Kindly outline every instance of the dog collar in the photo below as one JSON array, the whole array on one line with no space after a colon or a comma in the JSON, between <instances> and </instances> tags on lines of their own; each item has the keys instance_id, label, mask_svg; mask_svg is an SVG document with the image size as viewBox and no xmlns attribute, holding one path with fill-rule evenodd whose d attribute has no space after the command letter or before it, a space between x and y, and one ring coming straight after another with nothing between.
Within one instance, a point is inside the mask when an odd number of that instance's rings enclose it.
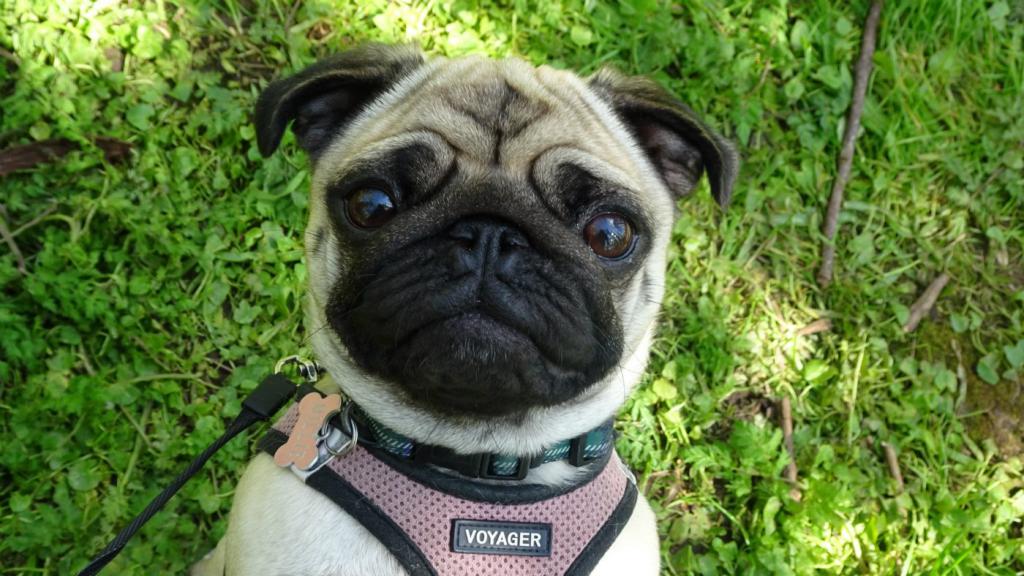
<instances>
[{"instance_id":1,"label":"dog collar","mask_svg":"<svg viewBox=\"0 0 1024 576\"><path fill-rule=\"evenodd\" d=\"M339 395L325 395L310 384L300 385L295 396L300 409L306 404L312 419L303 419L299 427L323 428L319 432L309 430L300 434L316 441L303 450L301 441L281 456L280 466L293 459L309 463L299 467L303 472L311 472L333 457L344 453L357 444L373 454L394 459L402 468L427 470L433 467L447 469L469 479L523 480L531 469L549 463L563 461L572 466L581 467L596 463L603 463L613 451L615 436L611 420L576 437L557 442L539 453L525 456L493 453L460 454L449 448L417 442L389 428L370 416L360 407L349 401L342 406Z\"/></svg>"},{"instance_id":2,"label":"dog collar","mask_svg":"<svg viewBox=\"0 0 1024 576\"><path fill-rule=\"evenodd\" d=\"M491 453L460 454L446 447L419 443L390 429L371 417L357 405L353 405L352 420L359 429L358 442L371 452L383 452L396 458L422 466L431 465L447 469L469 478L508 480L523 480L531 469L552 462L564 461L573 466L580 467L601 460L610 453L614 445L614 433L611 420L576 437L558 442L537 454L525 456Z\"/></svg>"}]
</instances>

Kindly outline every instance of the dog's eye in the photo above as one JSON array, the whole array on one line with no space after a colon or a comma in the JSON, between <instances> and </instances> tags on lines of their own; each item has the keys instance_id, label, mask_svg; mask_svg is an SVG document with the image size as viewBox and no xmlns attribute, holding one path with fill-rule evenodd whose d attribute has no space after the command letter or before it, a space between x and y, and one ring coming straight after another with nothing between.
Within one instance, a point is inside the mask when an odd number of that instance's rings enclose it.
<instances>
[{"instance_id":1,"label":"dog's eye","mask_svg":"<svg viewBox=\"0 0 1024 576\"><path fill-rule=\"evenodd\" d=\"M350 220L354 225L363 228L375 228L384 225L394 216L397 210L393 199L387 192L376 188L366 188L357 190L347 198L347 213Z\"/></svg>"},{"instance_id":2,"label":"dog's eye","mask_svg":"<svg viewBox=\"0 0 1024 576\"><path fill-rule=\"evenodd\" d=\"M590 248L600 257L611 260L620 259L629 254L635 243L635 237L632 226L622 215L614 213L602 213L591 219L584 228L584 237Z\"/></svg>"}]
</instances>

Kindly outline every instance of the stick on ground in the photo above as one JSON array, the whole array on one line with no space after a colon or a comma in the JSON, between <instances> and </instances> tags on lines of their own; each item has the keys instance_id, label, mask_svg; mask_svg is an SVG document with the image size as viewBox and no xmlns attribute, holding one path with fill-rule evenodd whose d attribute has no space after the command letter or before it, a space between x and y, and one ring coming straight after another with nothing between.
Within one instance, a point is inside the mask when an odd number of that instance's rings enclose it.
<instances>
[{"instance_id":1,"label":"stick on ground","mask_svg":"<svg viewBox=\"0 0 1024 576\"><path fill-rule=\"evenodd\" d=\"M23 276L27 274L25 260L8 227L6 220L7 213L5 206L0 205L0 237L7 245L15 260L17 270Z\"/></svg>"},{"instance_id":2,"label":"stick on ground","mask_svg":"<svg viewBox=\"0 0 1024 576\"><path fill-rule=\"evenodd\" d=\"M48 216L55 212L58 206L58 201L52 201L50 205L40 213L35 216L28 222L19 226L19 227L11 232L11 237L15 238L22 233L26 231L45 219Z\"/></svg>"},{"instance_id":3,"label":"stick on ground","mask_svg":"<svg viewBox=\"0 0 1024 576\"><path fill-rule=\"evenodd\" d=\"M895 450L891 444L887 442L883 442L882 445L889 470L896 484L896 493L902 493L904 489L904 483L897 455Z\"/></svg>"},{"instance_id":4,"label":"stick on ground","mask_svg":"<svg viewBox=\"0 0 1024 576\"><path fill-rule=\"evenodd\" d=\"M793 436L793 426L791 406L791 402L788 396L781 399L781 409L780 407L783 434L785 447L789 456L789 462L786 467L785 474L787 482L791 485L790 496L795 500L800 500L801 494L798 485L798 474Z\"/></svg>"},{"instance_id":5,"label":"stick on ground","mask_svg":"<svg viewBox=\"0 0 1024 576\"><path fill-rule=\"evenodd\" d=\"M872 2L864 27L860 53L855 69L852 99L846 122L838 164L837 175L832 188L823 229L826 240L823 247L822 260L817 279L821 288L825 288L831 283L835 254L835 245L834 241L838 224L837 220L843 199L843 193L850 174L854 152L854 145L859 129L869 77L872 69L878 27L883 1L876 0Z\"/></svg>"},{"instance_id":6,"label":"stick on ground","mask_svg":"<svg viewBox=\"0 0 1024 576\"><path fill-rule=\"evenodd\" d=\"M827 318L819 318L800 329L797 333L798 336L807 336L831 330L832 325L831 320Z\"/></svg>"},{"instance_id":7,"label":"stick on ground","mask_svg":"<svg viewBox=\"0 0 1024 576\"><path fill-rule=\"evenodd\" d=\"M965 402L968 390L968 382L961 349L958 341L954 337L950 342L952 349L957 360L956 374L958 382L958 390L957 399L954 407L958 416L960 414Z\"/></svg>"},{"instance_id":8,"label":"stick on ground","mask_svg":"<svg viewBox=\"0 0 1024 576\"><path fill-rule=\"evenodd\" d=\"M44 163L52 162L80 148L79 144L66 139L57 139L36 142L12 147L0 150L0 178L19 170L28 169ZM113 138L103 137L97 137L92 140L94 145L102 150L108 162L116 162L127 157L131 149L131 144Z\"/></svg>"},{"instance_id":9,"label":"stick on ground","mask_svg":"<svg viewBox=\"0 0 1024 576\"><path fill-rule=\"evenodd\" d=\"M947 273L942 273L928 286L911 307L907 321L903 327L904 333L909 333L916 329L920 322L931 310L934 306L938 296L950 279Z\"/></svg>"}]
</instances>

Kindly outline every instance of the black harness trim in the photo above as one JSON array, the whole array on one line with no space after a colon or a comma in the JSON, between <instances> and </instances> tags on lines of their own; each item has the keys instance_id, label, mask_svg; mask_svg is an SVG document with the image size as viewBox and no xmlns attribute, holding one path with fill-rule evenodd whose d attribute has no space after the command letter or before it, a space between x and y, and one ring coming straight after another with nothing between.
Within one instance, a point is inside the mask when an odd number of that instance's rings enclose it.
<instances>
[{"instance_id":1,"label":"black harness trim","mask_svg":"<svg viewBox=\"0 0 1024 576\"><path fill-rule=\"evenodd\" d=\"M375 505L343 479L325 466L306 479L306 484L329 498L355 519L381 542L399 561L411 576L438 576L419 548L407 534Z\"/></svg>"},{"instance_id":2,"label":"black harness trim","mask_svg":"<svg viewBox=\"0 0 1024 576\"><path fill-rule=\"evenodd\" d=\"M635 508L638 497L638 488L631 482L627 482L623 495L615 509L598 532L587 545L566 571L565 576L588 575L596 566L629 521Z\"/></svg>"},{"instance_id":3,"label":"black harness trim","mask_svg":"<svg viewBox=\"0 0 1024 576\"><path fill-rule=\"evenodd\" d=\"M411 576L438 576L422 552L407 534L385 514L350 484L327 467L323 468L306 478L305 483L330 499L374 535L399 561ZM287 441L287 435L275 429L270 429L259 441L258 448L271 455L283 444Z\"/></svg>"}]
</instances>

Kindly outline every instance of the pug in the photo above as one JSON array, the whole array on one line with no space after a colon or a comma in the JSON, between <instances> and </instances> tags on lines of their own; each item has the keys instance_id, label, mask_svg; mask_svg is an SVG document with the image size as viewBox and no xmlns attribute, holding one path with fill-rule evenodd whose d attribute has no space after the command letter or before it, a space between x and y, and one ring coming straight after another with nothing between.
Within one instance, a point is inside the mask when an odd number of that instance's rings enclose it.
<instances>
[{"instance_id":1,"label":"pug","mask_svg":"<svg viewBox=\"0 0 1024 576\"><path fill-rule=\"evenodd\" d=\"M308 278L306 321L312 349L333 383L367 418L410 442L452 455L501 454L524 459L515 479L454 471L437 461L378 466L374 475L398 471L428 496L407 496L397 510L449 495L434 490L446 484L478 494L497 489L498 506L517 506L516 494L545 489L577 498L603 465L611 476L626 477L613 453L602 462L556 460L537 464L536 455L600 427L612 418L643 375L663 294L666 256L678 199L687 196L706 172L715 201L727 206L739 163L734 148L666 90L649 80L604 69L588 77L515 59L495 60L478 57L428 59L414 46L367 45L321 61L293 76L272 82L260 95L255 112L258 147L265 157L276 151L288 126L312 165L310 213L305 238ZM277 466L269 454L260 454L250 463L237 488L227 531L214 551L193 568L193 575L282 575L529 574L570 573L654 575L659 571L659 547L654 514L641 495L613 527L597 556L565 570L544 564L512 564L519 556L468 555L476 568L462 570L410 561L369 522L359 520L292 469ZM454 554L461 538L488 544L541 545L527 524L525 529L458 532L448 525L433 528ZM591 511L588 503L576 501L568 519ZM548 543L556 546L570 537L548 530ZM349 502L372 502L372 496L357 496Z\"/></svg>"}]
</instances>

